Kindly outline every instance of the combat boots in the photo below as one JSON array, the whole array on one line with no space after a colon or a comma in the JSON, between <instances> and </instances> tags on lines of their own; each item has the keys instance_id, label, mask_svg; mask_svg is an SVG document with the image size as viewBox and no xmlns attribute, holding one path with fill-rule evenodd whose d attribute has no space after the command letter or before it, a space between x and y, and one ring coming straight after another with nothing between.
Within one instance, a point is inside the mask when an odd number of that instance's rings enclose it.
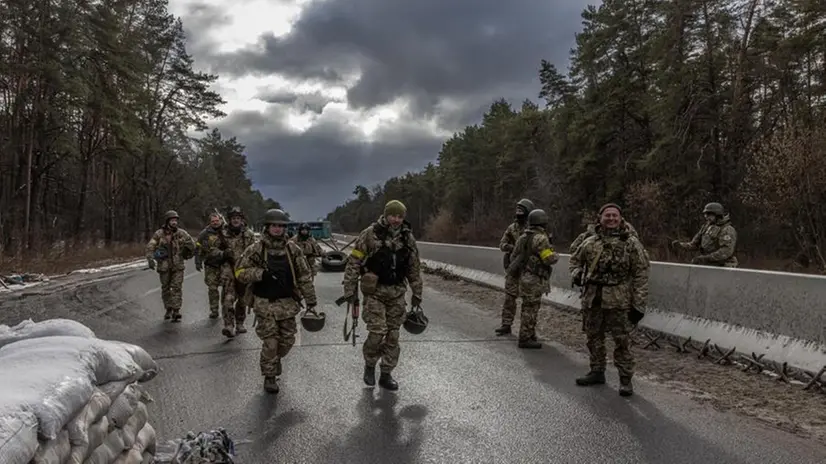
<instances>
[{"instance_id":1,"label":"combat boots","mask_svg":"<svg viewBox=\"0 0 826 464\"><path fill-rule=\"evenodd\" d=\"M506 324L502 324L500 327L495 330L495 332L497 336L501 336L508 335L512 333L511 326Z\"/></svg>"},{"instance_id":2,"label":"combat boots","mask_svg":"<svg viewBox=\"0 0 826 464\"><path fill-rule=\"evenodd\" d=\"M233 338L235 335L235 331L233 327L229 324L226 324L222 330L222 334L225 336L229 338Z\"/></svg>"},{"instance_id":3,"label":"combat boots","mask_svg":"<svg viewBox=\"0 0 826 464\"><path fill-rule=\"evenodd\" d=\"M219 314L217 310L210 310L209 317L211 319L215 319L219 317Z\"/></svg>"},{"instance_id":4,"label":"combat boots","mask_svg":"<svg viewBox=\"0 0 826 464\"><path fill-rule=\"evenodd\" d=\"M633 395L633 386L631 381L631 377L620 377L619 395L625 397L629 397Z\"/></svg>"},{"instance_id":5,"label":"combat boots","mask_svg":"<svg viewBox=\"0 0 826 464\"><path fill-rule=\"evenodd\" d=\"M394 380L389 372L381 372L379 379L379 386L388 390L394 391L399 389L399 384Z\"/></svg>"},{"instance_id":6,"label":"combat boots","mask_svg":"<svg viewBox=\"0 0 826 464\"><path fill-rule=\"evenodd\" d=\"M240 334L247 333L247 330L245 326L243 321L239 322L236 322L236 326L235 328L236 334Z\"/></svg>"},{"instance_id":7,"label":"combat boots","mask_svg":"<svg viewBox=\"0 0 826 464\"><path fill-rule=\"evenodd\" d=\"M518 347L524 349L540 349L542 348L542 344L535 339L531 338L531 339L524 340L520 340L518 343Z\"/></svg>"},{"instance_id":8,"label":"combat boots","mask_svg":"<svg viewBox=\"0 0 826 464\"><path fill-rule=\"evenodd\" d=\"M365 365L364 371L363 378L364 383L368 386L375 386L375 366L369 366Z\"/></svg>"},{"instance_id":9,"label":"combat boots","mask_svg":"<svg viewBox=\"0 0 826 464\"><path fill-rule=\"evenodd\" d=\"M265 376L264 381L264 388L266 392L275 394L279 392L279 388L276 376Z\"/></svg>"},{"instance_id":10,"label":"combat boots","mask_svg":"<svg viewBox=\"0 0 826 464\"><path fill-rule=\"evenodd\" d=\"M180 314L180 310L173 310L172 315L172 322L180 322L182 318L182 315Z\"/></svg>"},{"instance_id":11,"label":"combat boots","mask_svg":"<svg viewBox=\"0 0 826 464\"><path fill-rule=\"evenodd\" d=\"M166 309L164 317L164 320L169 320L173 317L172 316L173 313L171 309Z\"/></svg>"},{"instance_id":12,"label":"combat boots","mask_svg":"<svg viewBox=\"0 0 826 464\"><path fill-rule=\"evenodd\" d=\"M576 378L576 384L580 386L587 386L600 385L605 384L605 375L603 371L598 371L592 370L584 376Z\"/></svg>"}]
</instances>

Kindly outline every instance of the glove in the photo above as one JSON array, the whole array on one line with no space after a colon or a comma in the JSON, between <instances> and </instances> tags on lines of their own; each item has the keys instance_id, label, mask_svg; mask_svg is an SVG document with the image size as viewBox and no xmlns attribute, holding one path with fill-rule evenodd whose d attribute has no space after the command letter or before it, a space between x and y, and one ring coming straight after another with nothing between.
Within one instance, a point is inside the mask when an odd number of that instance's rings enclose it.
<instances>
[{"instance_id":1,"label":"glove","mask_svg":"<svg viewBox=\"0 0 826 464\"><path fill-rule=\"evenodd\" d=\"M572 274L572 287L575 286L582 286L582 270L580 269L576 269Z\"/></svg>"},{"instance_id":2,"label":"glove","mask_svg":"<svg viewBox=\"0 0 826 464\"><path fill-rule=\"evenodd\" d=\"M700 255L702 256L696 256L696 257L692 259L692 264L705 264L709 262L708 256L704 256Z\"/></svg>"},{"instance_id":3,"label":"glove","mask_svg":"<svg viewBox=\"0 0 826 464\"><path fill-rule=\"evenodd\" d=\"M203 268L202 264L200 261L195 263L196 270L199 272L201 272Z\"/></svg>"},{"instance_id":4,"label":"glove","mask_svg":"<svg viewBox=\"0 0 826 464\"><path fill-rule=\"evenodd\" d=\"M422 302L422 298L419 296L414 295L411 299L411 306L415 308L416 307L420 306Z\"/></svg>"},{"instance_id":5,"label":"glove","mask_svg":"<svg viewBox=\"0 0 826 464\"><path fill-rule=\"evenodd\" d=\"M147 258L147 263L148 267L152 270L154 270L156 269L156 265L154 260L150 258L148 260Z\"/></svg>"},{"instance_id":6,"label":"glove","mask_svg":"<svg viewBox=\"0 0 826 464\"><path fill-rule=\"evenodd\" d=\"M632 307L628 313L628 318L631 323L635 326L642 320L645 315L646 314L635 307Z\"/></svg>"}]
</instances>

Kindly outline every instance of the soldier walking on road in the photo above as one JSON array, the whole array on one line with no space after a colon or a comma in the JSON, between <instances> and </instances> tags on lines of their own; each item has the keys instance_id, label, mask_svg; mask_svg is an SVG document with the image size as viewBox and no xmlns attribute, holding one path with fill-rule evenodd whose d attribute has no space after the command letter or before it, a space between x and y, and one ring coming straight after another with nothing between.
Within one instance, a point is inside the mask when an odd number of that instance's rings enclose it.
<instances>
[{"instance_id":1,"label":"soldier walking on road","mask_svg":"<svg viewBox=\"0 0 826 464\"><path fill-rule=\"evenodd\" d=\"M646 253L638 238L631 234L621 215L621 207L609 202L600 209L600 223L593 236L586 238L571 256L569 266L573 282L582 286L583 325L585 329L590 357L590 371L585 376L575 379L578 386L604 385L606 360L605 333L611 332L615 347L613 359L620 376L620 395L629 396L633 394L632 380L635 364L631 349L630 332L643 316L643 309L648 298L649 261Z\"/></svg>"},{"instance_id":2,"label":"soldier walking on road","mask_svg":"<svg viewBox=\"0 0 826 464\"><path fill-rule=\"evenodd\" d=\"M375 386L375 366L380 362L379 386L389 390L398 390L398 384L392 377L391 373L398 364L400 354L399 331L405 319L405 303L406 285L410 286L412 293L411 306L417 307L421 304L423 286L418 248L409 223L405 221L406 207L401 201L393 200L386 204L383 215L374 223L362 231L356 240L345 270L343 285L345 299L351 302L357 297L358 285L361 279L361 290L365 297L362 316L369 332L363 346L363 354L365 361L363 380L367 386Z\"/></svg>"},{"instance_id":3,"label":"soldier walking on road","mask_svg":"<svg viewBox=\"0 0 826 464\"><path fill-rule=\"evenodd\" d=\"M537 340L535 331L542 294L550 292L550 279L553 265L558 261L558 256L554 251L547 230L549 219L545 211L540 209L535 209L528 214L528 227L517 240L512 253L512 260L507 270L507 275L518 282L519 292L522 297L521 320L518 348L539 349L543 345Z\"/></svg>"},{"instance_id":4,"label":"soldier walking on road","mask_svg":"<svg viewBox=\"0 0 826 464\"><path fill-rule=\"evenodd\" d=\"M146 255L149 267L156 270L160 278L162 293L162 299L165 310L164 320L172 319L173 322L180 322L182 317L180 313L182 305L182 289L185 267L185 261L191 259L195 252L195 242L186 230L178 228L179 215L174 211L170 210L164 214L165 224L156 231L146 246Z\"/></svg>"},{"instance_id":5,"label":"soldier walking on road","mask_svg":"<svg viewBox=\"0 0 826 464\"><path fill-rule=\"evenodd\" d=\"M323 251L315 238L311 236L309 224L303 223L299 226L297 235L291 239L301 248L311 270L314 279L317 273L316 267L317 265L317 260L323 253Z\"/></svg>"},{"instance_id":6,"label":"soldier walking on road","mask_svg":"<svg viewBox=\"0 0 826 464\"><path fill-rule=\"evenodd\" d=\"M255 328L257 336L263 341L260 356L260 368L264 381L264 387L267 392L275 393L279 391L277 381L282 372L282 359L286 357L295 343L297 328L296 318L301 308L300 303L303 296L309 312L317 305L317 299L310 269L299 247L288 240L285 228L290 221L288 216L280 209L269 209L265 215L265 230L260 239L256 241L245 250L235 271L235 277L244 284L252 285L253 307L256 319Z\"/></svg>"},{"instance_id":7,"label":"soldier walking on road","mask_svg":"<svg viewBox=\"0 0 826 464\"><path fill-rule=\"evenodd\" d=\"M522 199L517 202L514 222L507 227L500 241L499 249L504 253L503 260L504 269L508 269L516 241L526 229L528 214L534 209L534 205L529 199ZM518 277L510 277L506 271L505 278L505 296L502 309L501 318L501 326L495 330L496 334L500 336L511 334L511 328L516 312L516 300L519 295L519 281Z\"/></svg>"},{"instance_id":8,"label":"soldier walking on road","mask_svg":"<svg viewBox=\"0 0 826 464\"><path fill-rule=\"evenodd\" d=\"M229 252L225 236L224 223L223 219L217 211L210 215L210 224L202 230L196 242L196 249L195 264L198 271L204 271L204 281L208 289L209 317L215 320L219 315L219 305L221 297L219 288L226 294L226 288L221 278L221 267L226 262Z\"/></svg>"},{"instance_id":9,"label":"soldier walking on road","mask_svg":"<svg viewBox=\"0 0 826 464\"><path fill-rule=\"evenodd\" d=\"M673 247L688 250L699 250L702 254L692 259L692 264L697 264L726 267L738 268L738 261L735 255L737 238L737 232L731 224L729 215L725 213L723 206L719 203L713 202L706 205L703 212L706 222L690 242L683 242L676 240L671 243Z\"/></svg>"},{"instance_id":10,"label":"soldier walking on road","mask_svg":"<svg viewBox=\"0 0 826 464\"><path fill-rule=\"evenodd\" d=\"M236 267L245 250L256 241L253 232L247 227L242 209L237 206L230 209L228 215L229 223L222 232L225 238L228 253L225 253L226 260L221 269L221 277L223 284L222 314L224 324L222 334L231 338L238 334L248 332L244 325L251 295L248 291L249 287L235 278Z\"/></svg>"}]
</instances>

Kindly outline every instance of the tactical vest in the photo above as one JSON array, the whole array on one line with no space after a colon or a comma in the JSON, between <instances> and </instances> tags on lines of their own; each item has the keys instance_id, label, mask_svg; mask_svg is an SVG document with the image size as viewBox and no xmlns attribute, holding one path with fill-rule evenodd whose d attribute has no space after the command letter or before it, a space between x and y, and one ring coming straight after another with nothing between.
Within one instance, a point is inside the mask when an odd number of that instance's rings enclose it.
<instances>
[{"instance_id":1,"label":"tactical vest","mask_svg":"<svg viewBox=\"0 0 826 464\"><path fill-rule=\"evenodd\" d=\"M526 270L531 273L542 279L549 279L552 272L552 267L542 262L534 249L534 237L535 231L528 230L526 239L528 242L526 246L528 258L525 267Z\"/></svg>"},{"instance_id":2,"label":"tactical vest","mask_svg":"<svg viewBox=\"0 0 826 464\"><path fill-rule=\"evenodd\" d=\"M258 282L253 285L253 294L264 299L273 300L289 298L295 298L295 292L296 288L294 270L294 262L291 262L290 256L285 248L284 254L277 255L264 249L266 269L272 273L275 279L268 279Z\"/></svg>"},{"instance_id":3,"label":"tactical vest","mask_svg":"<svg viewBox=\"0 0 826 464\"><path fill-rule=\"evenodd\" d=\"M621 234L617 240L607 240L603 237L599 237L597 247L599 254L595 267L592 272L588 283L604 286L615 286L627 281L631 267L631 254L628 250L629 246L628 238L629 234Z\"/></svg>"},{"instance_id":4,"label":"tactical vest","mask_svg":"<svg viewBox=\"0 0 826 464\"><path fill-rule=\"evenodd\" d=\"M368 271L377 275L378 279L378 284L390 286L403 284L409 268L411 255L408 239L408 231L405 230L401 231L401 235L402 247L395 251L388 245L387 238L388 232L384 227L378 230L374 229L377 239L382 243L377 251L366 260L362 273Z\"/></svg>"}]
</instances>

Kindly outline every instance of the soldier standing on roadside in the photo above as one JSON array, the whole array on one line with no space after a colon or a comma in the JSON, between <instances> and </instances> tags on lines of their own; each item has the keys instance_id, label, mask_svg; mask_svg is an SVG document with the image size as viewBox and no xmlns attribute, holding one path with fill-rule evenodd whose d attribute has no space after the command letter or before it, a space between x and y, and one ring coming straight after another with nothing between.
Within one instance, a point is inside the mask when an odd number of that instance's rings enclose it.
<instances>
[{"instance_id":1,"label":"soldier standing on roadside","mask_svg":"<svg viewBox=\"0 0 826 464\"><path fill-rule=\"evenodd\" d=\"M175 211L171 210L164 214L165 224L156 231L146 246L146 255L149 267L156 270L160 278L165 315L163 319L179 323L182 318L180 312L182 305L182 289L185 267L185 261L191 259L195 252L195 242L186 230L178 228L179 215Z\"/></svg>"},{"instance_id":2,"label":"soldier standing on roadside","mask_svg":"<svg viewBox=\"0 0 826 464\"><path fill-rule=\"evenodd\" d=\"M521 320L518 348L538 349L543 346L536 338L535 328L540 307L542 294L550 292L550 279L553 265L558 261L558 255L554 252L547 230L549 219L545 211L540 209L535 209L528 214L528 227L517 240L512 253L512 259L507 272L508 276L517 280L519 287L519 292L522 297Z\"/></svg>"},{"instance_id":3,"label":"soldier standing on roadside","mask_svg":"<svg viewBox=\"0 0 826 464\"><path fill-rule=\"evenodd\" d=\"M245 250L235 271L235 277L244 284L252 285L253 305L256 319L255 332L262 341L260 356L260 368L264 381L264 387L267 392L278 393L279 389L277 381L282 372L282 359L287 356L294 344L297 331L296 317L301 309L300 302L303 296L309 312L317 305L316 293L313 285L311 272L300 248L286 237L286 226L290 221L288 216L280 209L269 209L265 215L265 229L260 238Z\"/></svg>"},{"instance_id":4,"label":"soldier standing on roadside","mask_svg":"<svg viewBox=\"0 0 826 464\"><path fill-rule=\"evenodd\" d=\"M303 223L299 226L297 235L291 238L301 249L310 267L314 279L317 273L316 267L317 265L317 259L324 253L317 241L310 233L310 228L307 223Z\"/></svg>"},{"instance_id":5,"label":"soldier standing on roadside","mask_svg":"<svg viewBox=\"0 0 826 464\"><path fill-rule=\"evenodd\" d=\"M228 214L229 223L222 232L227 246L226 260L221 269L221 277L223 284L222 314L224 325L221 333L229 338L248 332L244 325L249 304L248 286L240 282L235 276L236 266L245 250L256 241L253 232L247 227L242 209L236 206L231 208Z\"/></svg>"},{"instance_id":6,"label":"soldier standing on roadside","mask_svg":"<svg viewBox=\"0 0 826 464\"><path fill-rule=\"evenodd\" d=\"M204 270L204 281L208 289L209 317L215 320L219 315L219 305L221 297L219 287L226 293L226 288L221 278L221 269L228 256L228 249L224 233L224 223L219 213L215 212L210 215L210 224L202 230L196 242L195 266L198 271Z\"/></svg>"},{"instance_id":7,"label":"soldier standing on roadside","mask_svg":"<svg viewBox=\"0 0 826 464\"><path fill-rule=\"evenodd\" d=\"M379 386L389 390L398 390L398 384L392 377L391 373L398 364L400 354L399 331L405 319L405 303L406 285L410 286L412 293L411 306L416 307L421 304L423 285L418 248L409 223L405 221L406 206L398 200L392 200L386 204L383 215L375 222L361 232L355 242L346 267L343 283L345 299L351 302L357 297L358 285L361 279L361 290L365 297L362 314L368 333L362 348L365 364L363 379L367 386L375 386L375 365L380 362Z\"/></svg>"},{"instance_id":8,"label":"soldier standing on roadside","mask_svg":"<svg viewBox=\"0 0 826 464\"><path fill-rule=\"evenodd\" d=\"M526 229L528 215L534 208L533 203L527 199L522 199L517 202L514 222L507 227L500 241L499 249L504 253L503 260L503 265L506 270L509 266L516 241ZM501 326L495 330L495 333L500 336L511 334L511 328L516 312L516 300L519 295L519 281L518 277L510 277L506 271L505 277L505 296L502 309L501 318Z\"/></svg>"},{"instance_id":9,"label":"soldier standing on roadside","mask_svg":"<svg viewBox=\"0 0 826 464\"><path fill-rule=\"evenodd\" d=\"M690 242L683 242L676 240L671 243L673 247L688 250L699 250L702 254L692 259L692 264L699 264L713 266L730 267L734 268L738 267L738 261L735 255L737 236L737 232L731 224L729 215L725 214L724 207L719 203L713 202L706 205L703 212L706 222Z\"/></svg>"},{"instance_id":10,"label":"soldier standing on roadside","mask_svg":"<svg viewBox=\"0 0 826 464\"><path fill-rule=\"evenodd\" d=\"M633 394L632 380L635 364L631 349L630 332L643 316L643 310L648 298L649 261L641 243L630 231L622 218L620 206L609 202L600 209L600 223L595 230L595 234L584 240L571 256L569 266L573 282L583 287L582 300L584 325L590 357L590 370L585 376L575 379L578 386L604 385L606 360L605 333L611 332L615 347L613 359L620 376L620 395L629 396Z\"/></svg>"},{"instance_id":11,"label":"soldier standing on roadside","mask_svg":"<svg viewBox=\"0 0 826 464\"><path fill-rule=\"evenodd\" d=\"M586 230L576 237L575 239L571 244L569 248L570 253L573 254L575 251L582 243L587 238L596 234L596 227L598 226L600 219L598 216L595 223L591 223L586 225ZM639 236L635 228L627 221L623 220L630 234L638 238L639 240Z\"/></svg>"}]
</instances>

